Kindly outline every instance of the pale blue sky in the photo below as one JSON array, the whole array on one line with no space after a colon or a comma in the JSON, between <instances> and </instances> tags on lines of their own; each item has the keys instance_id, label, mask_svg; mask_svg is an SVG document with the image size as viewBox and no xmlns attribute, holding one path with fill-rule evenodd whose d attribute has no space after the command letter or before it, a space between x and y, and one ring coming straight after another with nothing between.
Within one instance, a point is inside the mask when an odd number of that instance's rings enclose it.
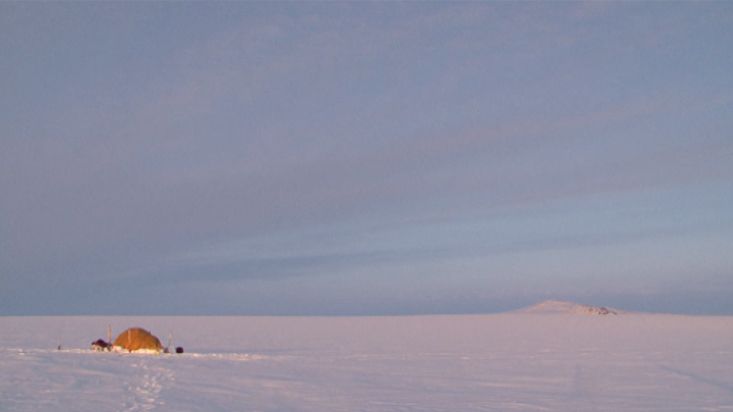
<instances>
[{"instance_id":1,"label":"pale blue sky","mask_svg":"<svg viewBox=\"0 0 733 412\"><path fill-rule=\"evenodd\" d=\"M97 3L2 2L0 12L0 314L387 314L491 312L516 308L542 299L559 298L639 310L733 314L733 35L733 4L725 2L272 3L101 2Z\"/></svg>"}]
</instances>

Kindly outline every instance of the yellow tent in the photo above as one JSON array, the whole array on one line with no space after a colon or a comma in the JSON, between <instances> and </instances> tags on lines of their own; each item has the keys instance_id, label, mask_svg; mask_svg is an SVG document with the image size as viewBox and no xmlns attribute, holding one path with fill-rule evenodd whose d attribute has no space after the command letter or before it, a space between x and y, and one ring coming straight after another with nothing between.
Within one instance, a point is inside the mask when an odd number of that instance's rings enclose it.
<instances>
[{"instance_id":1,"label":"yellow tent","mask_svg":"<svg viewBox=\"0 0 733 412\"><path fill-rule=\"evenodd\" d=\"M163 351L163 347L158 338L148 331L138 327L133 327L122 332L115 340L113 344L114 349L125 350L130 352L137 351L148 351L161 352Z\"/></svg>"}]
</instances>

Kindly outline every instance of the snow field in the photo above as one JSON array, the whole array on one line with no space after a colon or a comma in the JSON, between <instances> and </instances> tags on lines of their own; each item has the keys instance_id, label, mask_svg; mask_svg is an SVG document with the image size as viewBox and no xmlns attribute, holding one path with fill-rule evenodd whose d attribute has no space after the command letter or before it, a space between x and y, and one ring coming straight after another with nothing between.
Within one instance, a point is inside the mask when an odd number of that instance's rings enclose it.
<instances>
[{"instance_id":1,"label":"snow field","mask_svg":"<svg viewBox=\"0 0 733 412\"><path fill-rule=\"evenodd\" d=\"M566 315L505 314L470 316L358 317L330 318L298 317L8 317L0 319L0 411L100 410L123 411L618 411L733 411L733 317L694 317L638 314L609 317ZM96 353L87 350L89 343L105 335L108 323L118 332L130 326L145 326L166 342L171 331L176 345L185 346L186 354L155 355Z\"/></svg>"}]
</instances>

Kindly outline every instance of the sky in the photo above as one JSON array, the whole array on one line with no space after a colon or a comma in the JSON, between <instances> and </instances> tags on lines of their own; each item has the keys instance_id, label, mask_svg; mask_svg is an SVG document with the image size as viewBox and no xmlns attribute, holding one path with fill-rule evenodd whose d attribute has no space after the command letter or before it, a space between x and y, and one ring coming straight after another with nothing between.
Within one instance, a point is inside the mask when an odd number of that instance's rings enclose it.
<instances>
[{"instance_id":1,"label":"sky","mask_svg":"<svg viewBox=\"0 0 733 412\"><path fill-rule=\"evenodd\" d=\"M500 312L548 299L564 299L625 309L696 314L733 314L733 77L733 2L0 2L0 315L361 315Z\"/></svg>"}]
</instances>

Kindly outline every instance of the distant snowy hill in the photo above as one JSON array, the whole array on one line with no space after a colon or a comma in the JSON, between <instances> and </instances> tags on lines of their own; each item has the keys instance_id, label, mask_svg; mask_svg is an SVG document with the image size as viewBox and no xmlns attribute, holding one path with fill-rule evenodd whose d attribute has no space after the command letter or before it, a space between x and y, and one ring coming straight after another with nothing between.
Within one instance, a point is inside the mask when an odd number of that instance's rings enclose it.
<instances>
[{"instance_id":1,"label":"distant snowy hill","mask_svg":"<svg viewBox=\"0 0 733 412\"><path fill-rule=\"evenodd\" d=\"M588 305L564 301L548 300L523 309L518 310L517 313L538 314L564 314L587 315L617 315L623 313L622 311L612 308Z\"/></svg>"}]
</instances>

